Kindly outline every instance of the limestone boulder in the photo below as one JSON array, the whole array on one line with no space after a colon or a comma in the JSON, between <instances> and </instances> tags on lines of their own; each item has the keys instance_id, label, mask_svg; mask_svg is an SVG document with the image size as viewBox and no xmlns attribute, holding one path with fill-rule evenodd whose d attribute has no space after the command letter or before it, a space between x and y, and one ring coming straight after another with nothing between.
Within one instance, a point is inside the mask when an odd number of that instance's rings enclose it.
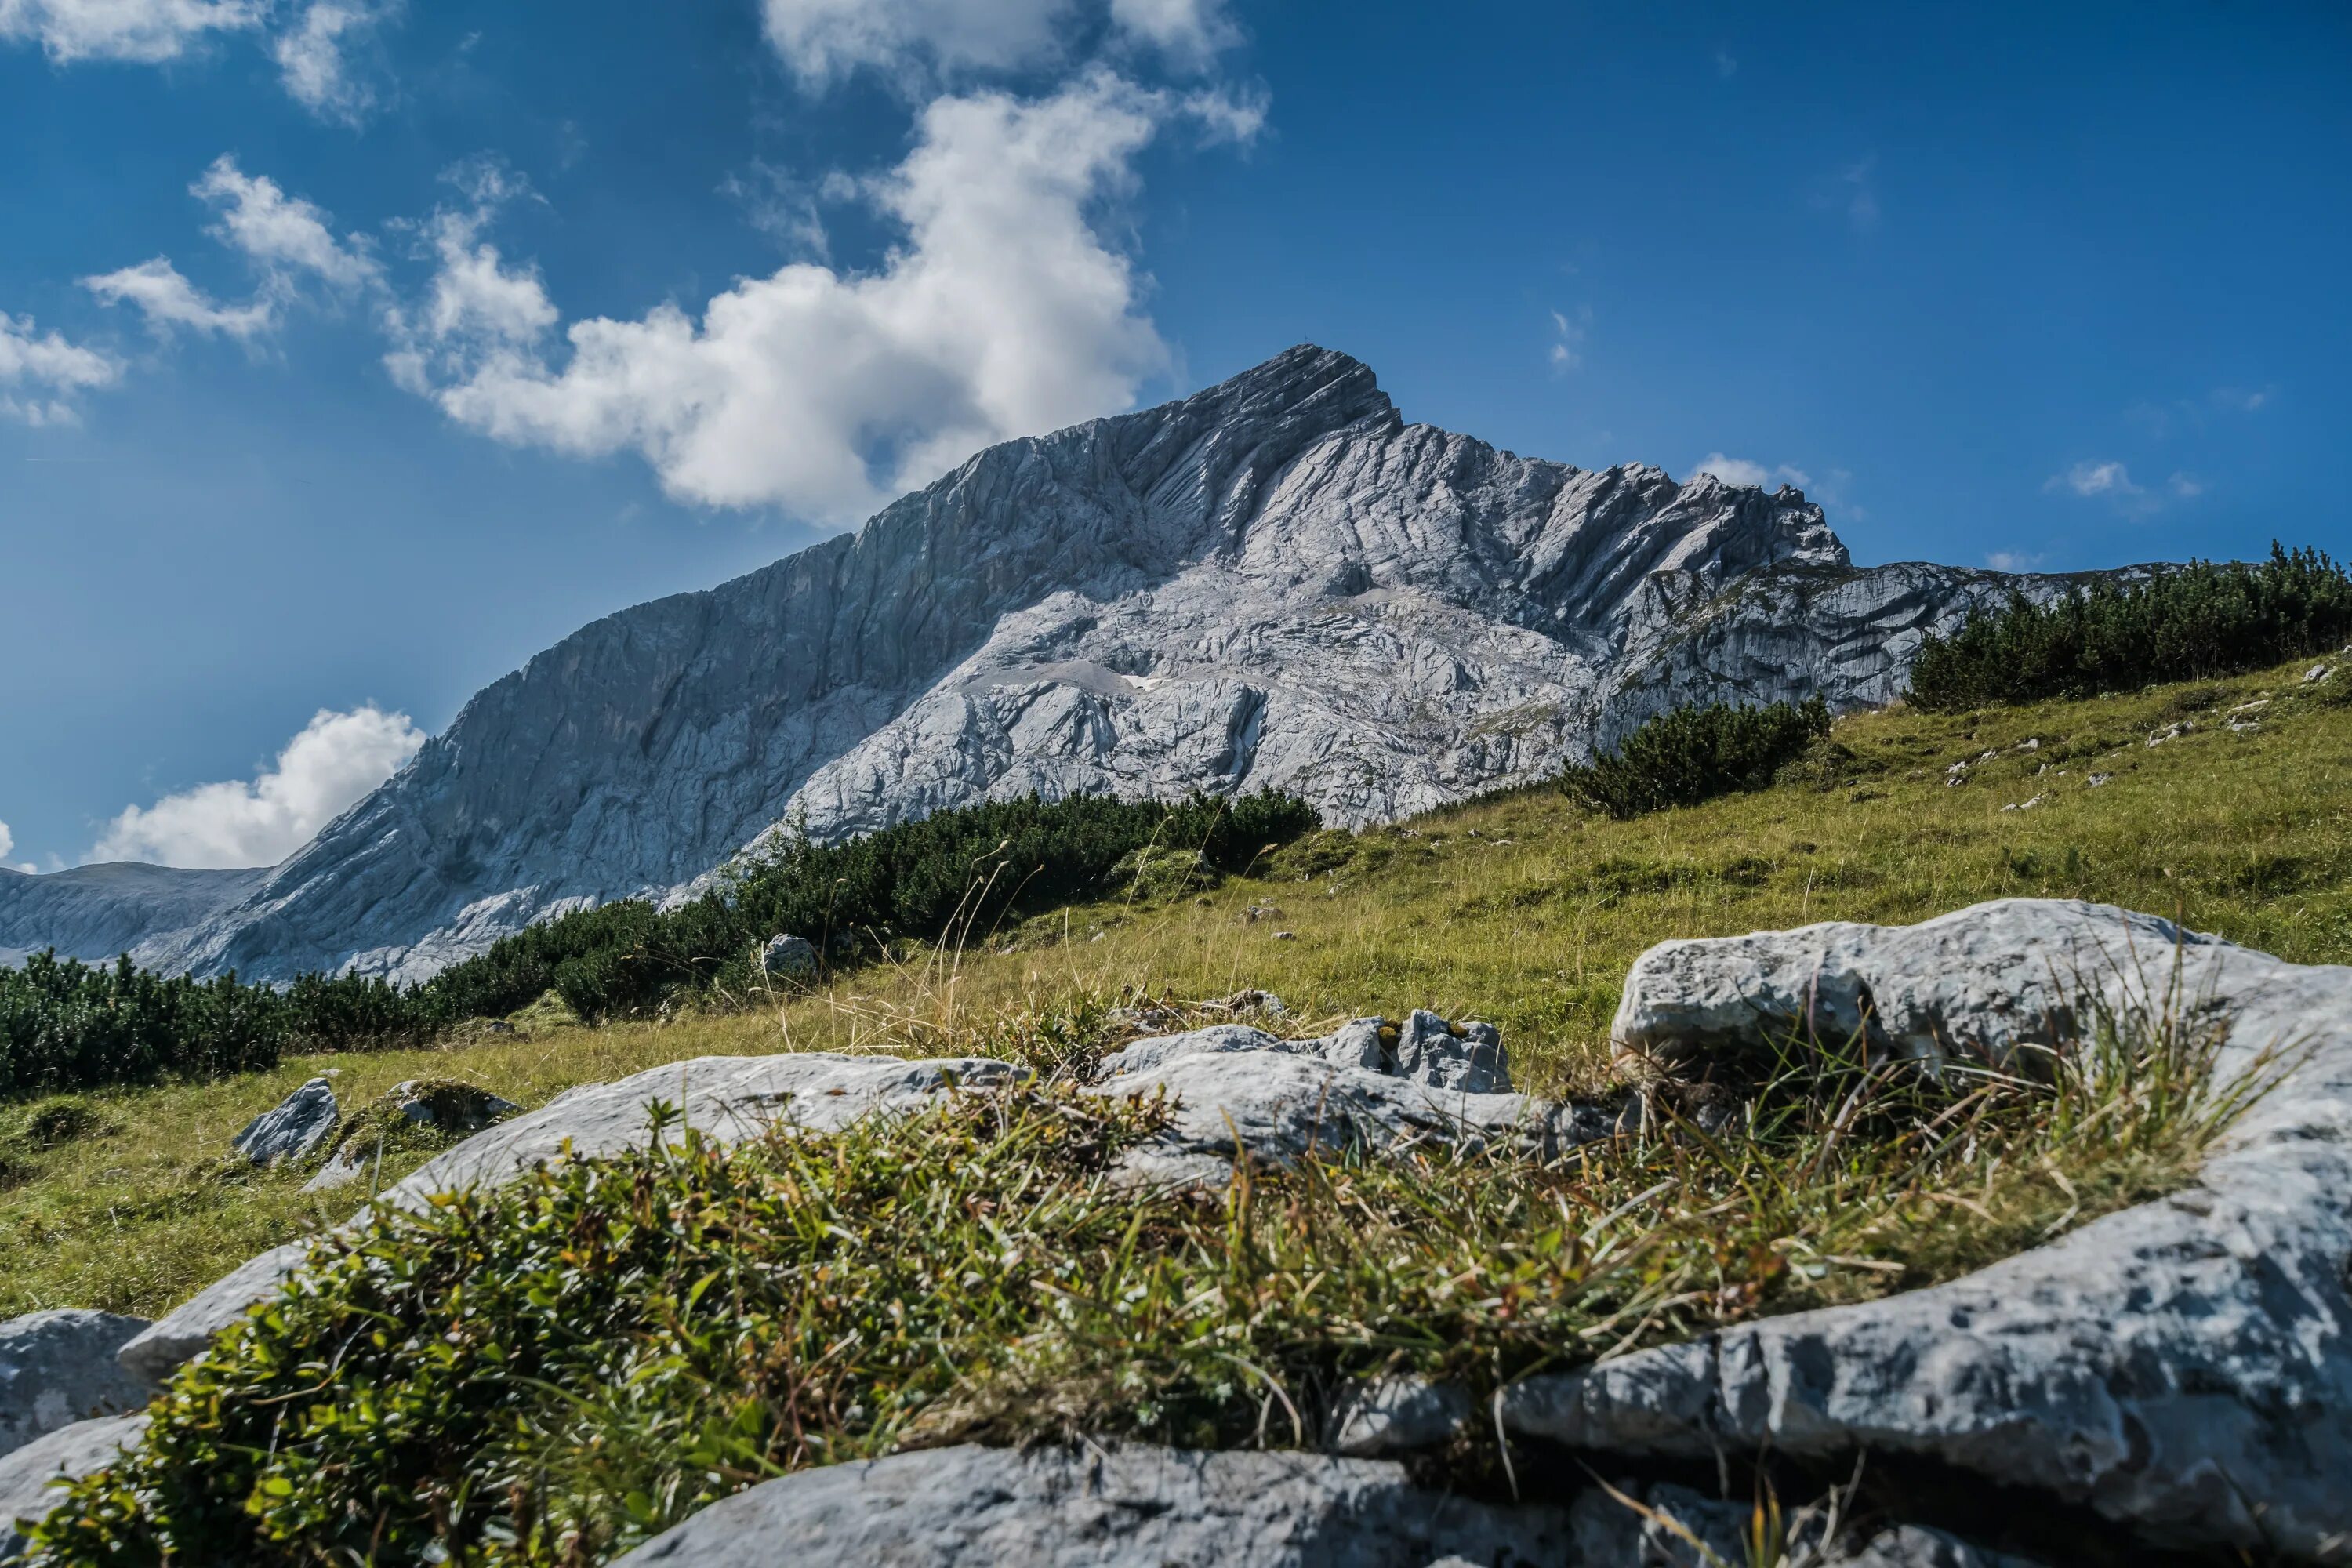
<instances>
[{"instance_id":1,"label":"limestone boulder","mask_svg":"<svg viewBox=\"0 0 2352 1568\"><path fill-rule=\"evenodd\" d=\"M149 1325L144 1319L88 1310L68 1309L38 1311L0 1324L0 1456L5 1456L50 1433L88 1418L135 1410L144 1405L154 1391L151 1383L118 1364L117 1351Z\"/></svg>"},{"instance_id":2,"label":"limestone boulder","mask_svg":"<svg viewBox=\"0 0 2352 1568\"><path fill-rule=\"evenodd\" d=\"M79 1479L109 1466L122 1448L134 1445L146 1427L148 1417L142 1413L81 1421L52 1432L0 1458L0 1568L21 1563L28 1544L21 1525L43 1519L55 1506L58 1480Z\"/></svg>"},{"instance_id":3,"label":"limestone boulder","mask_svg":"<svg viewBox=\"0 0 2352 1568\"><path fill-rule=\"evenodd\" d=\"M311 1078L286 1097L278 1105L255 1118L231 1141L234 1149L257 1165L268 1166L289 1161L300 1161L320 1148L334 1131L340 1119L340 1110L331 1079L323 1076Z\"/></svg>"},{"instance_id":4,"label":"limestone boulder","mask_svg":"<svg viewBox=\"0 0 2352 1568\"><path fill-rule=\"evenodd\" d=\"M2031 1046L2061 1047L2099 1013L2126 1022L2178 1016L2219 1033L2218 1079L2275 1073L2276 1084L2231 1126L2190 1186L1951 1283L1861 1305L1769 1319L1514 1387L1503 1405L1511 1430L1585 1451L1707 1460L1723 1452L1841 1458L1858 1450L1908 1457L2091 1510L2148 1544L2284 1552L2334 1562L2352 1544L2352 968L2297 965L2147 916L2077 901L1998 900L1904 929L1841 924L1654 947L1633 966L1615 1026L1621 1049L1690 1063L1811 1030L1928 1059L1970 1054L2005 1062Z\"/></svg>"},{"instance_id":5,"label":"limestone boulder","mask_svg":"<svg viewBox=\"0 0 2352 1568\"><path fill-rule=\"evenodd\" d=\"M962 1447L807 1470L758 1486L712 1506L621 1560L627 1568L766 1568L822 1561L832 1568L979 1568L1005 1563L1043 1568L1423 1568L1469 1563L1487 1568L1561 1568L1572 1546L1566 1515L1548 1506L1496 1506L1421 1489L1395 1463L1274 1452L1190 1452L1139 1447L1026 1451Z\"/></svg>"}]
</instances>

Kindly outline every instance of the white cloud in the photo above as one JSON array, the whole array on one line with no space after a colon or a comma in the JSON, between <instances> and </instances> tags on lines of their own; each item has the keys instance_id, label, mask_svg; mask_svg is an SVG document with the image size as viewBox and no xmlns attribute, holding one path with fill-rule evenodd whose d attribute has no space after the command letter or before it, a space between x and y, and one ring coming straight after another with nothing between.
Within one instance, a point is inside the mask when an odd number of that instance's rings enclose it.
<instances>
[{"instance_id":1,"label":"white cloud","mask_svg":"<svg viewBox=\"0 0 2352 1568\"><path fill-rule=\"evenodd\" d=\"M239 306L217 302L187 279L166 257L157 257L138 265L81 279L82 285L110 305L131 304L141 310L151 329L164 336L179 327L247 341L269 330L276 322L275 302L263 297Z\"/></svg>"},{"instance_id":2,"label":"white cloud","mask_svg":"<svg viewBox=\"0 0 2352 1568\"><path fill-rule=\"evenodd\" d=\"M7 824L4 821L0 821L0 858L4 858L13 850L14 843L12 833Z\"/></svg>"},{"instance_id":3,"label":"white cloud","mask_svg":"<svg viewBox=\"0 0 2352 1568\"><path fill-rule=\"evenodd\" d=\"M1801 490L1810 488L1813 482L1807 471L1784 464L1768 469L1764 465L1745 459L1730 458L1719 451L1711 453L1692 467L1693 477L1702 474L1711 475L1729 484L1773 489L1788 484Z\"/></svg>"},{"instance_id":4,"label":"white cloud","mask_svg":"<svg viewBox=\"0 0 2352 1568\"><path fill-rule=\"evenodd\" d=\"M322 709L251 782L217 782L163 797L149 807L129 806L113 820L91 853L94 860L142 860L168 866L221 868L274 865L308 842L319 830L398 770L426 740L404 713L387 712L371 704L341 713Z\"/></svg>"},{"instance_id":5,"label":"white cloud","mask_svg":"<svg viewBox=\"0 0 2352 1568\"><path fill-rule=\"evenodd\" d=\"M1871 154L1839 168L1832 175L1818 183L1812 194L1812 205L1822 210L1843 209L1852 228L1859 234L1875 228L1881 216L1875 184L1875 154Z\"/></svg>"},{"instance_id":6,"label":"white cloud","mask_svg":"<svg viewBox=\"0 0 2352 1568\"><path fill-rule=\"evenodd\" d=\"M1994 571L2011 574L2028 572L2039 566L2046 557L2041 553L2027 553L1997 550L1985 557L1987 566Z\"/></svg>"},{"instance_id":7,"label":"white cloud","mask_svg":"<svg viewBox=\"0 0 2352 1568\"><path fill-rule=\"evenodd\" d=\"M70 342L54 331L40 336L31 317L14 318L0 310L0 416L37 426L73 424L78 416L70 399L75 394L111 384L120 375L120 364L103 353Z\"/></svg>"},{"instance_id":8,"label":"white cloud","mask_svg":"<svg viewBox=\"0 0 2352 1568\"><path fill-rule=\"evenodd\" d=\"M2210 395L2210 399L2216 406L2243 414L2251 414L2260 411L2270 400L2273 390L2269 388L2255 389L2224 386L2215 388Z\"/></svg>"},{"instance_id":9,"label":"white cloud","mask_svg":"<svg viewBox=\"0 0 2352 1568\"><path fill-rule=\"evenodd\" d=\"M929 76L1007 70L1061 60L1070 42L1107 14L1094 0L762 0L762 17L769 41L805 85L820 88L865 66L910 84ZM1158 50L1174 63L1201 67L1240 37L1221 0L1108 0L1108 26L1118 43Z\"/></svg>"},{"instance_id":10,"label":"white cloud","mask_svg":"<svg viewBox=\"0 0 2352 1568\"><path fill-rule=\"evenodd\" d=\"M52 59L64 63L90 59L158 63L179 58L210 33L239 31L261 26L268 7L257 0L0 0L0 40L37 42Z\"/></svg>"},{"instance_id":11,"label":"white cloud","mask_svg":"<svg viewBox=\"0 0 2352 1568\"><path fill-rule=\"evenodd\" d=\"M2118 498L2126 498L2142 494L2141 488L2131 480L2125 464L2119 461L2085 461L2078 462L2063 472L2051 477L2043 486L2045 492L2055 493L2063 492L2084 498L2105 496Z\"/></svg>"},{"instance_id":12,"label":"white cloud","mask_svg":"<svg viewBox=\"0 0 2352 1568\"><path fill-rule=\"evenodd\" d=\"M309 201L289 195L268 176L246 176L231 155L222 154L190 187L190 193L220 210L220 221L210 232L272 274L309 273L337 288L354 288L374 280L379 276L375 260L362 250L337 239L329 226L329 215Z\"/></svg>"},{"instance_id":13,"label":"white cloud","mask_svg":"<svg viewBox=\"0 0 2352 1568\"><path fill-rule=\"evenodd\" d=\"M350 56L397 6L358 0L312 0L294 26L277 36L270 47L289 93L319 116L357 125L375 104L375 90L357 76Z\"/></svg>"},{"instance_id":14,"label":"white cloud","mask_svg":"<svg viewBox=\"0 0 2352 1568\"><path fill-rule=\"evenodd\" d=\"M501 440L591 457L634 449L651 464L673 496L714 506L779 505L803 516L849 521L991 443L1130 406L1140 381L1167 364L1168 352L1139 304L1147 281L1097 227L1101 202L1132 187L1131 158L1170 120L1203 114L1200 103L1095 70L1037 100L988 91L933 101L919 116L916 146L898 167L852 188L906 236L877 269L859 273L803 262L737 282L694 315L666 303L639 320L584 319L567 329L568 354L551 358L557 311L536 269L511 265L480 236L487 211L439 215L429 231L440 268L427 299L395 320L390 366L404 384L435 398L453 419Z\"/></svg>"},{"instance_id":15,"label":"white cloud","mask_svg":"<svg viewBox=\"0 0 2352 1568\"><path fill-rule=\"evenodd\" d=\"M1738 68L1738 60L1727 49L1719 48L1715 51L1713 58L1718 79L1727 79L1736 74Z\"/></svg>"},{"instance_id":16,"label":"white cloud","mask_svg":"<svg viewBox=\"0 0 2352 1568\"><path fill-rule=\"evenodd\" d=\"M2186 471L2176 471L2167 479L2167 487L2175 496L2184 500L2194 499L2205 492L2205 484Z\"/></svg>"},{"instance_id":17,"label":"white cloud","mask_svg":"<svg viewBox=\"0 0 2352 1568\"><path fill-rule=\"evenodd\" d=\"M212 237L243 255L260 272L260 283L252 300L237 305L215 300L184 277L166 256L80 281L107 303L134 305L159 335L182 328L249 342L277 327L283 306L297 297L307 277L340 290L353 289L380 280L378 263L356 244L339 240L328 226L328 215L309 201L289 195L267 176L247 176L230 155L223 154L189 187L191 194L213 205L220 215Z\"/></svg>"},{"instance_id":18,"label":"white cloud","mask_svg":"<svg viewBox=\"0 0 2352 1568\"><path fill-rule=\"evenodd\" d=\"M1589 305L1580 308L1574 318L1558 310L1549 312L1555 333L1547 356L1556 371L1565 372L1581 364L1582 349L1592 313Z\"/></svg>"}]
</instances>

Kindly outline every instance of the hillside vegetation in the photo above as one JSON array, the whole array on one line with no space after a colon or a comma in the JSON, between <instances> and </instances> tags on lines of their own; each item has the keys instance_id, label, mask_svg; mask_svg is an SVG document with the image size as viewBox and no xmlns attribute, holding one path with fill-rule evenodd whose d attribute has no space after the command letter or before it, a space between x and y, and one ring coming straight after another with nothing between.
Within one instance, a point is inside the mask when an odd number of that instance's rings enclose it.
<instances>
[{"instance_id":1,"label":"hillside vegetation","mask_svg":"<svg viewBox=\"0 0 2352 1568\"><path fill-rule=\"evenodd\" d=\"M411 1078L461 1078L531 1106L571 1086L694 1055L816 1049L1015 1056L1047 1065L1100 1046L1121 994L1208 999L1262 985L1285 998L1297 1025L1421 1006L1499 1025L1522 1088L1590 1094L1607 1079L1605 1037L1626 966L1654 941L1843 919L1902 923L2000 895L2083 897L2161 912L2302 963L2352 960L2352 668L2307 683L2300 662L2246 676L2101 699L1939 714L1903 709L1843 720L1764 790L1622 821L1582 811L1544 787L1359 834L1318 831L1203 889L1135 878L1120 894L971 931L961 944L898 943L887 960L809 991L760 991L747 1006L587 1027L553 998L423 1049L302 1058L210 1082L108 1088L0 1108L0 1314L70 1304L155 1314L263 1247L347 1217L350 1195L304 1196L301 1172L258 1172L223 1157L236 1131L312 1073L331 1069L347 1108ZM425 1156L386 1157L387 1182Z\"/></svg>"}]
</instances>

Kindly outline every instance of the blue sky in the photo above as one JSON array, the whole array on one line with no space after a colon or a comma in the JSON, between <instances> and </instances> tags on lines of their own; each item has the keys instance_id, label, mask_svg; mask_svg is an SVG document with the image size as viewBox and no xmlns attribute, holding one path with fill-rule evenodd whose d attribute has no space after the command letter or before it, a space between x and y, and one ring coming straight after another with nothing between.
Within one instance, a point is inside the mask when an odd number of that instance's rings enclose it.
<instances>
[{"instance_id":1,"label":"blue sky","mask_svg":"<svg viewBox=\"0 0 2352 1568\"><path fill-rule=\"evenodd\" d=\"M984 443L1188 391L1307 340L1366 359L1408 416L1588 467L1633 460L1802 483L1860 558L2077 566L2352 542L2337 477L2352 400L2344 279L2352 274L2352 12L2339 5L1350 6L1232 0L0 0L0 856L46 868L110 854L212 865L275 859L446 722L471 692L587 619L656 595L715 583L830 533Z\"/></svg>"}]
</instances>

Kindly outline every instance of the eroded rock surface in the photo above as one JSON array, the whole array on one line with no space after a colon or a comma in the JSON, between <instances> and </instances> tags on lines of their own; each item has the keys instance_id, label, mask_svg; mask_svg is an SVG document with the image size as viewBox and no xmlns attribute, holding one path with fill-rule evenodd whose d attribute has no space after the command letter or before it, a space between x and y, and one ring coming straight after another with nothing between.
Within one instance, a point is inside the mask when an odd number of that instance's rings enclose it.
<instances>
[{"instance_id":1,"label":"eroded rock surface","mask_svg":"<svg viewBox=\"0 0 2352 1568\"><path fill-rule=\"evenodd\" d=\"M48 1434L88 1418L138 1409L152 1395L152 1384L118 1365L117 1351L149 1325L144 1319L82 1309L37 1311L0 1324L0 1457Z\"/></svg>"},{"instance_id":2,"label":"eroded rock surface","mask_svg":"<svg viewBox=\"0 0 2352 1568\"><path fill-rule=\"evenodd\" d=\"M972 1568L1012 1563L1063 1568L1419 1568L1473 1563L1486 1568L1562 1568L1571 1549L1569 1524L1559 1510L1537 1506L1498 1507L1419 1489L1395 1463L1283 1453L1203 1453L1122 1446L1108 1448L1018 1450L963 1447L808 1470L761 1485L712 1506L620 1561L629 1568L772 1568L790 1562L824 1563L836 1568Z\"/></svg>"},{"instance_id":3,"label":"eroded rock surface","mask_svg":"<svg viewBox=\"0 0 2352 1568\"><path fill-rule=\"evenodd\" d=\"M1180 402L991 448L862 527L718 588L641 605L588 626L479 693L409 766L254 885L208 884L209 909L180 894L135 947L149 965L278 980L309 969L420 977L537 919L604 900L677 890L797 814L818 838L836 838L992 796L1089 791L1137 797L1280 787L1308 797L1336 824L1387 820L1543 775L1675 700L1826 697L1842 709L1891 697L1920 637L2017 590L2046 595L2064 582L1916 564L1860 569L1806 498L1633 465L1597 472L1516 456L1470 437L1405 422L1363 363L1305 346ZM39 942L38 917L4 940Z\"/></svg>"},{"instance_id":4,"label":"eroded rock surface","mask_svg":"<svg viewBox=\"0 0 2352 1568\"><path fill-rule=\"evenodd\" d=\"M1635 963L1617 1021L1621 1047L1686 1061L1811 1028L1832 1038L1864 1031L1885 1047L1925 1058L1982 1054L1995 1060L2059 1038L2095 1004L2120 1017L2173 1007L2223 1033L2218 1078L2284 1068L2284 1079L2233 1126L2192 1185L1952 1283L1867 1304L1761 1321L1512 1389L1504 1414L1513 1431L1606 1454L1708 1458L1719 1452L1831 1457L1863 1449L1911 1456L2091 1509L2158 1545L2271 1548L2328 1562L2352 1555L2352 967L2299 966L2147 916L2074 901L1990 902L1906 929L1834 923L1739 938L1662 943Z\"/></svg>"},{"instance_id":5,"label":"eroded rock surface","mask_svg":"<svg viewBox=\"0 0 2352 1568\"><path fill-rule=\"evenodd\" d=\"M1223 1182L1242 1149L1259 1160L1286 1163L1317 1151L1362 1146L1391 1156L1415 1150L1471 1152L1496 1147L1543 1158L1610 1131L1610 1120L1598 1110L1558 1104L1511 1091L1507 1056L1491 1025L1454 1026L1428 1012L1416 1012L1400 1026L1378 1018L1357 1019L1323 1038L1289 1042L1246 1026L1224 1025L1137 1042L1103 1059L1103 1076L1090 1092L1147 1099L1164 1092L1177 1106L1168 1131L1125 1157L1126 1177L1150 1185Z\"/></svg>"}]
</instances>

